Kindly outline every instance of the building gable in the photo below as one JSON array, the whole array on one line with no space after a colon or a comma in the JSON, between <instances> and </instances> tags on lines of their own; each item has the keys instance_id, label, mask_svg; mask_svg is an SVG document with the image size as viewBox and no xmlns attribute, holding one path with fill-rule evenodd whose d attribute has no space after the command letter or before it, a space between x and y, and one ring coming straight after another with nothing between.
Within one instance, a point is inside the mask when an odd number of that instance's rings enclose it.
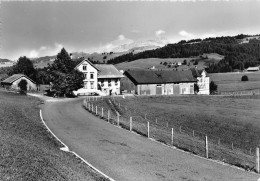
<instances>
[{"instance_id":1,"label":"building gable","mask_svg":"<svg viewBox=\"0 0 260 181\"><path fill-rule=\"evenodd\" d=\"M86 71L90 71L94 69L96 69L98 72L98 70L89 60L85 59L79 63L75 68L76 69L82 72ZM85 68L82 66L86 66L86 70L82 69Z\"/></svg>"}]
</instances>

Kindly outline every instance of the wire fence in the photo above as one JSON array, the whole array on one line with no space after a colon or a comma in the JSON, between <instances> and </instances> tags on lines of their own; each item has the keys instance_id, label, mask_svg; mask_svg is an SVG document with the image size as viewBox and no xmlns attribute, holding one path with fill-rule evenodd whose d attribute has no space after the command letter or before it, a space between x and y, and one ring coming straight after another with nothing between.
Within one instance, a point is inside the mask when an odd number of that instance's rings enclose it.
<instances>
[{"instance_id":1,"label":"wire fence","mask_svg":"<svg viewBox=\"0 0 260 181\"><path fill-rule=\"evenodd\" d=\"M260 90L251 90L249 91L224 91L226 92L222 91L224 92L219 92L220 95L236 96L251 95L260 95Z\"/></svg>"},{"instance_id":2,"label":"wire fence","mask_svg":"<svg viewBox=\"0 0 260 181\"><path fill-rule=\"evenodd\" d=\"M200 156L224 162L249 170L259 173L259 148L249 148L242 145L227 141L227 140L207 135L199 131L195 130L179 125L175 125L171 122L160 121L152 116L146 114L140 115L138 111L134 108L125 106L121 103L116 101L114 98L93 97L91 98L87 98L83 103L84 107L90 112L110 123L121 127L128 130L133 131L143 136L153 139L170 146L173 146Z\"/></svg>"}]
</instances>

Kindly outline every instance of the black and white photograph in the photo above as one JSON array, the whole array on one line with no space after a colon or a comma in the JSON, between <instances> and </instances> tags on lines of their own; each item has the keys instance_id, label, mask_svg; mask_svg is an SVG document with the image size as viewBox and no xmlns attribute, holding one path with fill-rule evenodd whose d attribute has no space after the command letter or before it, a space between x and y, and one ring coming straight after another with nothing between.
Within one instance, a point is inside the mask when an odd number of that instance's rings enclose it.
<instances>
[{"instance_id":1,"label":"black and white photograph","mask_svg":"<svg viewBox=\"0 0 260 181\"><path fill-rule=\"evenodd\" d=\"M26 1L0 0L0 181L260 181L260 0L97 0L66 0Z\"/></svg>"}]
</instances>

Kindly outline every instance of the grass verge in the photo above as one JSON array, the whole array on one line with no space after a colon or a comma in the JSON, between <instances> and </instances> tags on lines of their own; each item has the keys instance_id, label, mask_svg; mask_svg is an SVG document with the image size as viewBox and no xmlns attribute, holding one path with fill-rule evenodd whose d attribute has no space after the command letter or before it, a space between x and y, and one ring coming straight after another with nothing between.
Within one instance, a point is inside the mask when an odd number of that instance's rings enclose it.
<instances>
[{"instance_id":1,"label":"grass verge","mask_svg":"<svg viewBox=\"0 0 260 181\"><path fill-rule=\"evenodd\" d=\"M10 93L0 90L0 148L1 152L0 157L0 176L1 180L23 180L30 181L53 180L57 181L62 180L80 180L84 181L95 180L102 181L107 179L101 176L73 155L69 153L64 152L59 149L62 145L48 132L42 123L39 116L39 108L42 101L36 98L28 96L23 96L14 93Z\"/></svg>"}]
</instances>

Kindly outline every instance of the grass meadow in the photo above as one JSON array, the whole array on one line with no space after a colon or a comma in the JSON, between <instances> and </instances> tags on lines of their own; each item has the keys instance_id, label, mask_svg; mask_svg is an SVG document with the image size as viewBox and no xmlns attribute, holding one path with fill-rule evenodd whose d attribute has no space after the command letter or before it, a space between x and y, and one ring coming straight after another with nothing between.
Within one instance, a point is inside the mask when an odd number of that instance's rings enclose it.
<instances>
[{"instance_id":1,"label":"grass meadow","mask_svg":"<svg viewBox=\"0 0 260 181\"><path fill-rule=\"evenodd\" d=\"M39 116L39 108L42 103L39 99L28 96L24 96L14 93L9 93L0 89L0 151L1 149L0 158L0 180L9 180L11 181L24 180L28 181L55 180L59 181L64 180L106 180L94 172L93 170L69 153L64 152L59 149L62 145L48 132L42 123Z\"/></svg>"},{"instance_id":2,"label":"grass meadow","mask_svg":"<svg viewBox=\"0 0 260 181\"><path fill-rule=\"evenodd\" d=\"M252 72L232 73L219 73L209 74L210 79L214 81L218 86L218 91L221 92L230 92L249 91L260 90L260 73L259 71L257 72ZM241 81L241 77L244 75L247 75L249 80L250 81Z\"/></svg>"},{"instance_id":3,"label":"grass meadow","mask_svg":"<svg viewBox=\"0 0 260 181\"><path fill-rule=\"evenodd\" d=\"M110 116L116 124L117 120L115 111L119 112L121 116L121 126L129 130L129 117L131 116L133 120L133 129L141 135L147 136L147 121L150 121L150 136L159 141L170 145L172 144L175 146L198 155L205 156L204 139L207 134L209 142L209 156L210 158L222 161L248 169L254 169L255 150L260 144L260 126L259 122L260 112L260 95L248 96L231 97L225 96L147 96L127 97L124 99L120 97L110 98L105 98L99 101L93 101L94 104L104 108L104 117L107 116L106 110L111 109ZM171 143L171 127L174 131L174 143Z\"/></svg>"}]
</instances>

